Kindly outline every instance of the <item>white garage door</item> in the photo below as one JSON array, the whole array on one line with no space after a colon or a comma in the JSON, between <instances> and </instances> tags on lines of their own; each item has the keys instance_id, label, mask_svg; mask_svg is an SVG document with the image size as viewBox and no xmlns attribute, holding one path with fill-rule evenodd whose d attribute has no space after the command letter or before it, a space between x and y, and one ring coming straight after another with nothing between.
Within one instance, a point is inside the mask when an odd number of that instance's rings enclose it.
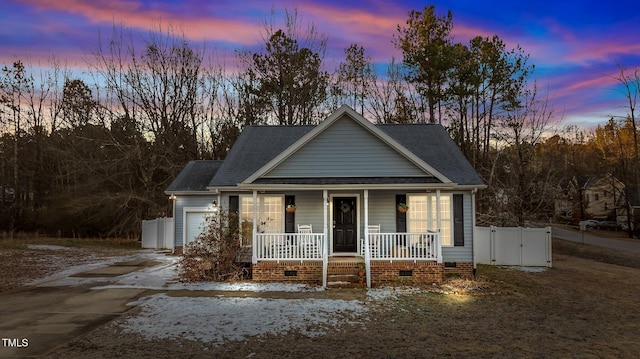
<instances>
[{"instance_id":1,"label":"white garage door","mask_svg":"<svg viewBox=\"0 0 640 359\"><path fill-rule=\"evenodd\" d=\"M184 243L185 245L197 239L199 235L203 232L206 226L206 220L207 212L185 212L185 236Z\"/></svg>"}]
</instances>

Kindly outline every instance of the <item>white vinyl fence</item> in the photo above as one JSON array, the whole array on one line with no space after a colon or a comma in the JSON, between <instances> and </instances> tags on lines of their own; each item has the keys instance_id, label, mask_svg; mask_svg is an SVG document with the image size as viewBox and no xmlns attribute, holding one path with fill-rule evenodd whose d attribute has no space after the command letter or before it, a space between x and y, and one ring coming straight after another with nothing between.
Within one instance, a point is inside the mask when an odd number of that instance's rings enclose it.
<instances>
[{"instance_id":1,"label":"white vinyl fence","mask_svg":"<svg viewBox=\"0 0 640 359\"><path fill-rule=\"evenodd\" d=\"M174 218L166 218L157 218L153 220L142 220L142 248L157 249L172 249L174 244Z\"/></svg>"},{"instance_id":2,"label":"white vinyl fence","mask_svg":"<svg viewBox=\"0 0 640 359\"><path fill-rule=\"evenodd\" d=\"M552 256L551 227L541 228L503 227L495 227L475 227L474 240L474 257L475 263L497 265L504 265L534 267L539 266L552 267Z\"/></svg>"}]
</instances>

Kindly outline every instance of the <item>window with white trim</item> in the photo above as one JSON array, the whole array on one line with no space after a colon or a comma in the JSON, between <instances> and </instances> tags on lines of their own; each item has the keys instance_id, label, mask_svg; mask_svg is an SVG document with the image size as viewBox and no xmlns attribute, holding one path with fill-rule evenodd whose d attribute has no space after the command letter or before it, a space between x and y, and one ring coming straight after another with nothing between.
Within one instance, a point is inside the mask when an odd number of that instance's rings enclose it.
<instances>
[{"instance_id":1,"label":"window with white trim","mask_svg":"<svg viewBox=\"0 0 640 359\"><path fill-rule=\"evenodd\" d=\"M257 227L259 232L274 233L284 233L284 195L259 195L257 198L258 202L257 207ZM251 227L247 235L252 235L253 207L253 196L240 196L240 217L244 228ZM243 230L244 235L247 230Z\"/></svg>"},{"instance_id":2,"label":"window with white trim","mask_svg":"<svg viewBox=\"0 0 640 359\"><path fill-rule=\"evenodd\" d=\"M441 241L443 246L453 246L452 235L453 217L452 198L452 194L444 193L440 193L440 218L438 218L438 198L437 193L426 193L424 194L407 194L407 200L409 208L407 219L407 229L409 233L425 233L430 230L440 230Z\"/></svg>"}]
</instances>

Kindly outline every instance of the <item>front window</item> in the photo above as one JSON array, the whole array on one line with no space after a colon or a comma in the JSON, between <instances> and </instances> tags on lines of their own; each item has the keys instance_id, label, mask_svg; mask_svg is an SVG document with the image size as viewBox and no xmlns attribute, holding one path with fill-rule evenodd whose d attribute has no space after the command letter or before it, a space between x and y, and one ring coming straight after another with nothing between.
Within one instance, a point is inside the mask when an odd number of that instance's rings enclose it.
<instances>
[{"instance_id":1,"label":"front window","mask_svg":"<svg viewBox=\"0 0 640 359\"><path fill-rule=\"evenodd\" d=\"M452 227L453 223L452 218L452 194L440 194L440 223L438 223L438 196L434 193L429 193L425 194L408 194L408 204L409 208L408 215L408 231L411 233L425 233L429 230L440 230L441 241L443 246L452 246Z\"/></svg>"},{"instance_id":2,"label":"front window","mask_svg":"<svg viewBox=\"0 0 640 359\"><path fill-rule=\"evenodd\" d=\"M263 233L282 233L284 226L284 197L281 195L260 195L258 198L256 219L258 232ZM251 242L253 230L253 196L241 196L241 202L240 215L242 223L242 231L243 243Z\"/></svg>"}]
</instances>

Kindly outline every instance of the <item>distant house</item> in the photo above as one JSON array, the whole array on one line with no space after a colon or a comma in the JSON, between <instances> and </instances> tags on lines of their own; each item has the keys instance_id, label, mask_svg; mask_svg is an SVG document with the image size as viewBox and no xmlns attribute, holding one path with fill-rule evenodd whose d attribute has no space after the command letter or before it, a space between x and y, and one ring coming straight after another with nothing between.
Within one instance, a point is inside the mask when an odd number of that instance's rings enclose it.
<instances>
[{"instance_id":1,"label":"distant house","mask_svg":"<svg viewBox=\"0 0 640 359\"><path fill-rule=\"evenodd\" d=\"M590 218L602 220L607 219L615 220L616 214L616 209L623 203L625 196L625 184L610 174L603 175L575 176L565 184L555 202L555 211L557 215L564 216L575 219L585 219Z\"/></svg>"},{"instance_id":2,"label":"distant house","mask_svg":"<svg viewBox=\"0 0 640 359\"><path fill-rule=\"evenodd\" d=\"M359 262L366 263L366 277L370 285L397 281L438 282L449 272L471 277L474 267L474 251L475 193L486 186L441 125L435 124L375 125L347 106L343 106L317 126L250 126L245 128L224 161L191 161L164 192L174 199L175 251L180 252L201 233L205 217L214 213L220 207L238 212L244 228L249 228L241 242L251 251L252 273L254 281L288 281L330 283L350 275Z\"/></svg>"},{"instance_id":3,"label":"distant house","mask_svg":"<svg viewBox=\"0 0 640 359\"><path fill-rule=\"evenodd\" d=\"M637 190L628 186L625 190L625 197L619 206L618 206L616 215L617 221L625 230L631 228L635 236L640 237L640 196Z\"/></svg>"}]
</instances>

